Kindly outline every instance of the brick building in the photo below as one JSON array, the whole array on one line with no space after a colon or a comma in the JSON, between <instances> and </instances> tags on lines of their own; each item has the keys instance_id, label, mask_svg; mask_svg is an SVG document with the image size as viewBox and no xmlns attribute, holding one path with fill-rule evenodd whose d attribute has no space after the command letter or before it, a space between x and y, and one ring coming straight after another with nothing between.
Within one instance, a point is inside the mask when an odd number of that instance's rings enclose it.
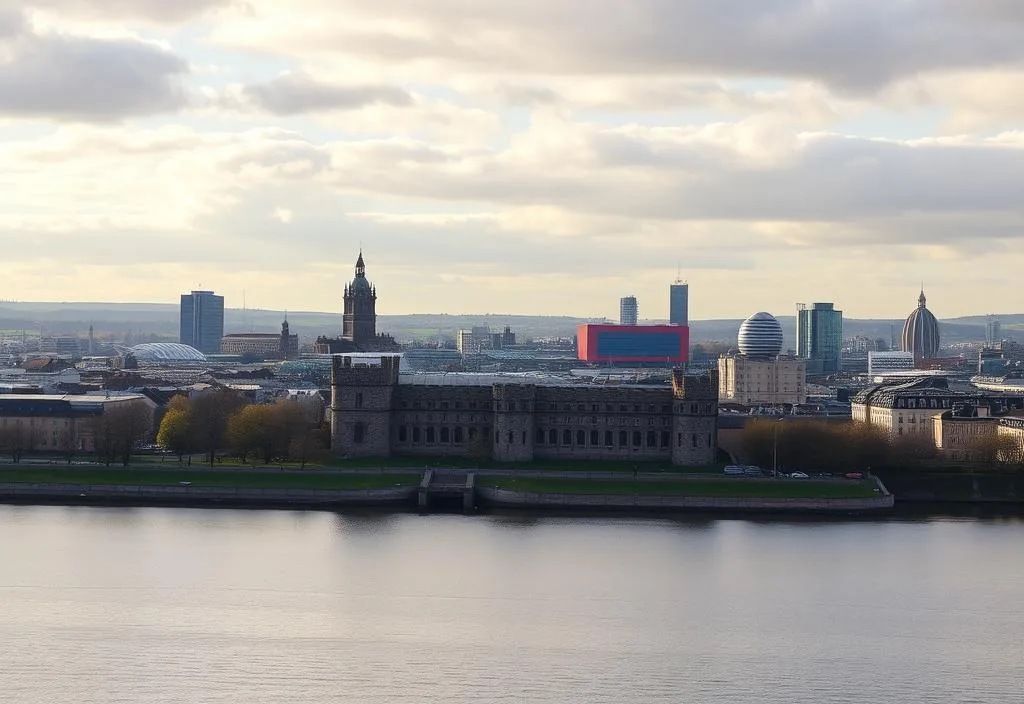
<instances>
[{"instance_id":1,"label":"brick building","mask_svg":"<svg viewBox=\"0 0 1024 704\"><path fill-rule=\"evenodd\" d=\"M333 359L331 417L332 451L339 457L385 457L395 455L427 455L453 457L491 457L504 462L525 462L537 459L668 461L678 465L698 466L715 463L717 456L718 375L692 376L675 369L672 386L593 386L546 380L520 381L511 377L461 376L421 374L400 376L398 356L383 356L378 367L356 363L351 357L339 356ZM442 383L455 378L464 383Z\"/></svg>"}]
</instances>

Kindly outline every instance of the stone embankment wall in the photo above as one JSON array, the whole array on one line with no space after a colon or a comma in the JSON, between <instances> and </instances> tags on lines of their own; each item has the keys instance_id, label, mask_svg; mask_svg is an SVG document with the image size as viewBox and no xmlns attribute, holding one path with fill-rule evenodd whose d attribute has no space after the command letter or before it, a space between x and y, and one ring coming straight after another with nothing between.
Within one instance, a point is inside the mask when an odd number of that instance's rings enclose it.
<instances>
[{"instance_id":1,"label":"stone embankment wall","mask_svg":"<svg viewBox=\"0 0 1024 704\"><path fill-rule=\"evenodd\" d=\"M840 512L860 512L892 509L894 503L892 495L884 494L869 498L826 499L697 497L675 496L568 494L523 492L491 487L477 487L477 494L483 503L498 506L533 508L585 508L644 509L649 510L690 509L797 512L809 511Z\"/></svg>"},{"instance_id":2,"label":"stone embankment wall","mask_svg":"<svg viewBox=\"0 0 1024 704\"><path fill-rule=\"evenodd\" d=\"M882 475L886 484L900 503L1024 504L1024 472L1009 472L973 473L966 471L942 471L925 469L883 470Z\"/></svg>"},{"instance_id":3,"label":"stone embankment wall","mask_svg":"<svg viewBox=\"0 0 1024 704\"><path fill-rule=\"evenodd\" d=\"M0 500L17 501L53 501L75 503L88 501L135 502L161 502L198 505L215 504L309 506L408 503L413 501L417 487L353 490L237 488L229 487L103 485L5 483L0 483Z\"/></svg>"}]
</instances>

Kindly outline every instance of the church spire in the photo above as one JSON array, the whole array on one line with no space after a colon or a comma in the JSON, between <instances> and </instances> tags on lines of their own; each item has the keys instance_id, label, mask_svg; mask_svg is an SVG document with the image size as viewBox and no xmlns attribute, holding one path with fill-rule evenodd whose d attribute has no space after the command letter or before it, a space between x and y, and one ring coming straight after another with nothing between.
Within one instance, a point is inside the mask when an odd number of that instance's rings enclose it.
<instances>
[{"instance_id":1,"label":"church spire","mask_svg":"<svg viewBox=\"0 0 1024 704\"><path fill-rule=\"evenodd\" d=\"M356 276L365 276L365 266L362 251L360 247L359 255L357 259L355 270Z\"/></svg>"},{"instance_id":2,"label":"church spire","mask_svg":"<svg viewBox=\"0 0 1024 704\"><path fill-rule=\"evenodd\" d=\"M923 283L922 286L918 301L919 308L926 308L926 297L923 288Z\"/></svg>"}]
</instances>

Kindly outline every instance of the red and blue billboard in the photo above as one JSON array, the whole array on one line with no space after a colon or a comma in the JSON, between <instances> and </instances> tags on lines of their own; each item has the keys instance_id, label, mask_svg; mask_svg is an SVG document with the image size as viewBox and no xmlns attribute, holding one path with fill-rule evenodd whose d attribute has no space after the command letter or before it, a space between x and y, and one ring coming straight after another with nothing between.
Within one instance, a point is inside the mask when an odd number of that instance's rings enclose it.
<instances>
[{"instance_id":1,"label":"red and blue billboard","mask_svg":"<svg viewBox=\"0 0 1024 704\"><path fill-rule=\"evenodd\" d=\"M673 325L655 325L633 326L594 324L582 324L577 329L577 345L578 359L589 362L618 364L623 363L682 363L688 360L689 331L687 326Z\"/></svg>"}]
</instances>

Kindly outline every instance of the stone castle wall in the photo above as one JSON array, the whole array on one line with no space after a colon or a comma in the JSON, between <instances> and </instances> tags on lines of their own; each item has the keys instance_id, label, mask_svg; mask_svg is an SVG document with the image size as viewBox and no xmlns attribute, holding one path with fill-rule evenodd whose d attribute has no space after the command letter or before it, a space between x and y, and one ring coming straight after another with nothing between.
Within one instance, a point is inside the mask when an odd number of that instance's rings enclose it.
<instances>
[{"instance_id":1,"label":"stone castle wall","mask_svg":"<svg viewBox=\"0 0 1024 704\"><path fill-rule=\"evenodd\" d=\"M336 455L349 457L403 455L493 458L506 462L527 462L535 459L644 461L667 460L683 465L708 465L717 460L717 378L677 375L672 387L539 386L516 383L474 386L398 384L397 357L384 369L346 365L342 357L335 361L332 389L332 449ZM363 423L358 442L356 424Z\"/></svg>"}]
</instances>

